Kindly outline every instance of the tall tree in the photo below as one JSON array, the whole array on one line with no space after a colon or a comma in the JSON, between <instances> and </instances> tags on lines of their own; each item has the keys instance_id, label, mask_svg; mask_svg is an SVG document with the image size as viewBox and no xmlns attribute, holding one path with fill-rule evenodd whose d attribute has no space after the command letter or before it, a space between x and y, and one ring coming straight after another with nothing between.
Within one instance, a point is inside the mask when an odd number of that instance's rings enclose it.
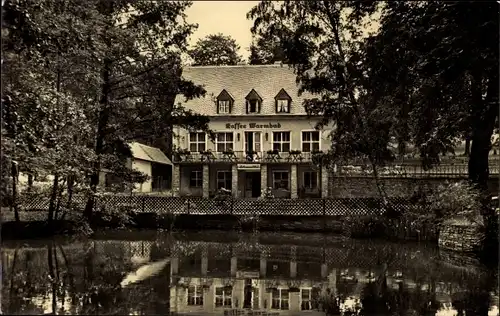
<instances>
[{"instance_id":1,"label":"tall tree","mask_svg":"<svg viewBox=\"0 0 500 316\"><path fill-rule=\"evenodd\" d=\"M425 161L437 162L439 158L438 153L452 149L455 139L466 137L470 138L469 179L483 189L487 188L488 170L488 158L491 147L490 141L498 114L498 45L494 44L498 41L498 4L494 2L453 1L415 3L387 3L382 20L380 33L371 39L372 66L379 79L385 74L392 74L390 80L377 80L376 84L381 94L399 98L395 105L407 119L409 135L419 149Z\"/></svg>"},{"instance_id":2,"label":"tall tree","mask_svg":"<svg viewBox=\"0 0 500 316\"><path fill-rule=\"evenodd\" d=\"M124 158L131 153L126 143L150 132L169 136L173 124L207 130L208 119L173 103L177 95L182 94L189 98L197 97L205 93L202 88L182 79L179 54L187 49L187 38L196 26L185 22L184 10L192 4L184 1L174 2L136 1L128 0L93 0L89 1L75 0L52 1L28 0L13 0L7 3L3 27L9 31L6 46L9 53L9 74L21 74L28 77L33 73L31 80L13 79L4 99L12 103L7 126L19 126L15 115L24 114L23 119L32 124L35 131L24 132L26 144L41 142L46 149L57 148L52 157L53 161L77 151L61 145L63 130L58 129L56 137L44 130L60 121L62 114L78 115L84 122L65 116L65 120L88 127L88 133L78 133L72 141L92 151L85 163L77 164L91 193L86 208L86 215L90 216L94 207L94 198L99 180L99 173L104 169L122 176L125 181L132 182L140 179L137 173L127 169ZM49 115L42 116L37 126L34 119L29 119L29 103L36 109L42 104ZM54 112L65 104L78 105L78 111ZM13 67L16 59L19 65L28 65L34 69L27 72ZM19 152L19 142L15 142L9 154ZM40 152L31 146L29 151L38 159ZM58 184L56 175L52 192L56 195ZM29 83L46 84L43 89ZM48 169L58 173L62 177L61 170ZM27 141L35 136L39 137L32 141ZM139 129L148 126L148 131Z\"/></svg>"},{"instance_id":3,"label":"tall tree","mask_svg":"<svg viewBox=\"0 0 500 316\"><path fill-rule=\"evenodd\" d=\"M388 115L386 107L377 107L366 79L366 68L363 62L363 43L360 30L362 26L363 19L376 11L377 1L311 1L305 2L285 1L279 4L272 1L263 1L249 12L248 18L254 19L253 33L262 36L274 36L279 38L286 58L295 69L301 92L307 91L317 96L303 101L307 113L323 117L316 128L320 128L332 122L336 125L332 133L332 147L330 158L334 161L348 160L354 158L366 158L374 171L375 179L378 179L376 166L394 157L388 147L391 137L393 116ZM384 195L383 188L377 181L379 192Z\"/></svg>"},{"instance_id":4,"label":"tall tree","mask_svg":"<svg viewBox=\"0 0 500 316\"><path fill-rule=\"evenodd\" d=\"M187 51L187 38L196 26L185 21L185 11L192 3L183 1L175 2L158 1L107 0L97 2L97 10L103 18L103 38L102 45L101 82L99 108L96 119L97 125L95 143L95 152L98 158L90 179L90 190L95 193L99 182L99 173L103 167L112 167L116 161L117 150L126 149L126 139L119 127L120 117L134 111L138 111L138 118L144 122L153 119L170 133L172 124L177 123L208 129L206 117L202 117L173 104L177 94L182 93L188 98L200 96L205 91L180 78L181 71L174 71L161 75L167 69L179 69L180 62L179 53ZM90 196L85 211L86 216L90 218L94 204L94 196ZM153 113L163 107L167 113L167 117L147 115L151 109ZM164 87L165 83L170 84L168 97L160 93L159 87ZM112 156L111 160L105 159Z\"/></svg>"},{"instance_id":5,"label":"tall tree","mask_svg":"<svg viewBox=\"0 0 500 316\"><path fill-rule=\"evenodd\" d=\"M198 40L193 49L189 50L189 55L194 61L194 65L235 65L241 62L242 59L238 52L240 47L232 37L223 35L222 33L208 35L204 38Z\"/></svg>"},{"instance_id":6,"label":"tall tree","mask_svg":"<svg viewBox=\"0 0 500 316\"><path fill-rule=\"evenodd\" d=\"M83 140L90 135L89 125L81 105L86 102L88 94L75 95L68 92L68 86L75 86L74 77L79 77L83 67L76 67L74 61L88 61L81 53L83 29L77 26L81 20L79 13L81 3L66 1L46 1L42 3L35 1L8 1L5 7L4 24L2 25L3 45L6 61L2 77L5 89L2 98L5 123L3 127L6 138L2 145L12 145L3 149L8 159L15 163L16 168L12 168L12 181L13 205L17 207L16 176L21 171L31 173L46 173L54 175L54 188L49 210L49 221L53 220L54 198L59 189L58 181L70 174L83 174L94 156L78 138ZM85 91L91 93L92 89L87 85Z\"/></svg>"},{"instance_id":7,"label":"tall tree","mask_svg":"<svg viewBox=\"0 0 500 316\"><path fill-rule=\"evenodd\" d=\"M250 46L249 64L255 65L268 64L272 64L276 62L280 62L287 63L286 57L284 54L283 49L278 37L267 34L264 36L254 36L254 40Z\"/></svg>"},{"instance_id":8,"label":"tall tree","mask_svg":"<svg viewBox=\"0 0 500 316\"><path fill-rule=\"evenodd\" d=\"M247 15L255 20L252 31L256 34L272 33L282 39L285 54L296 70L301 89L319 95L304 102L310 113L323 115L323 123L334 120L336 126L333 136L333 156L347 158L358 156L366 157L374 165L393 158L387 147L393 137L403 146L407 141L416 145L426 168L439 162L439 154L453 150L456 139L463 138L465 131L472 129L469 174L470 181L485 189L488 176L488 155L490 148L490 139L498 112L498 48L496 44L498 40L498 5L492 1L484 3L465 1L406 2L344 1L285 2L278 4L268 1L263 1ZM360 36L366 28L362 22L378 8L382 13L381 25L379 33L364 39Z\"/></svg>"}]
</instances>

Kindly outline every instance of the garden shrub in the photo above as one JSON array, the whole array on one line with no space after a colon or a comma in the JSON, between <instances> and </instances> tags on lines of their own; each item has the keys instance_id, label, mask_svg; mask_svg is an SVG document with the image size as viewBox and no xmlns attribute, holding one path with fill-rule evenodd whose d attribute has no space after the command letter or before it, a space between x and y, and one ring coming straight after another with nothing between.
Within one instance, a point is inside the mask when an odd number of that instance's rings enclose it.
<instances>
[{"instance_id":1,"label":"garden shrub","mask_svg":"<svg viewBox=\"0 0 500 316\"><path fill-rule=\"evenodd\" d=\"M371 238L384 237L387 230L386 226L387 226L386 218L380 215L367 215L363 216L349 216L345 217L342 223L342 234L347 237L358 238Z\"/></svg>"},{"instance_id":2,"label":"garden shrub","mask_svg":"<svg viewBox=\"0 0 500 316\"><path fill-rule=\"evenodd\" d=\"M356 238L375 238L380 237L411 240L437 240L441 226L446 222L460 221L478 225L481 231L488 231L487 227L495 225L486 225L481 212L482 206L481 201L482 197L479 191L472 187L465 180L463 182L449 183L439 186L435 190L425 192L421 191L418 200L412 200L412 204L399 210L389 209L378 214L374 213L366 216L350 216L345 218L343 225L343 232L346 236ZM494 228L488 230L494 231Z\"/></svg>"},{"instance_id":3,"label":"garden shrub","mask_svg":"<svg viewBox=\"0 0 500 316\"><path fill-rule=\"evenodd\" d=\"M137 213L133 206L124 204L123 204L113 208L111 207L102 207L95 212L92 217L92 225L96 226L114 228L123 228L137 225L136 224L134 219Z\"/></svg>"},{"instance_id":4,"label":"garden shrub","mask_svg":"<svg viewBox=\"0 0 500 316\"><path fill-rule=\"evenodd\" d=\"M444 221L452 219L464 219L481 226L484 226L484 221L481 215L482 204L481 201L482 197L480 192L465 181L463 181L439 186L433 193L429 194L427 201L427 214L420 214L420 218L429 220L433 222L437 225L441 225Z\"/></svg>"}]
</instances>

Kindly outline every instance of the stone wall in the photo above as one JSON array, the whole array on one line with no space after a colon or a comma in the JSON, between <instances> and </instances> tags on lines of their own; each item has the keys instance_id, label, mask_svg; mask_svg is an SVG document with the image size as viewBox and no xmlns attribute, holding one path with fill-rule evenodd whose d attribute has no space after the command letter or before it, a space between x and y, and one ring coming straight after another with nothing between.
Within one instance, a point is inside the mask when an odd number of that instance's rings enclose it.
<instances>
[{"instance_id":1,"label":"stone wall","mask_svg":"<svg viewBox=\"0 0 500 316\"><path fill-rule=\"evenodd\" d=\"M451 224L443 224L440 232L439 237L438 243L440 248L456 251L466 252L470 252L478 250L481 246L483 241L484 235L481 231L480 227L472 223L466 225L460 224Z\"/></svg>"},{"instance_id":2,"label":"stone wall","mask_svg":"<svg viewBox=\"0 0 500 316\"><path fill-rule=\"evenodd\" d=\"M378 196L378 192L375 180L373 178L365 177L336 177L330 174L329 179L329 197L374 197ZM420 187L424 192L430 190L437 188L440 185L445 185L447 181L452 182L460 181L460 179L428 178L424 179L414 178L384 178L379 181L389 196L411 196ZM491 178L488 185L491 193L498 194L499 182L497 178Z\"/></svg>"}]
</instances>

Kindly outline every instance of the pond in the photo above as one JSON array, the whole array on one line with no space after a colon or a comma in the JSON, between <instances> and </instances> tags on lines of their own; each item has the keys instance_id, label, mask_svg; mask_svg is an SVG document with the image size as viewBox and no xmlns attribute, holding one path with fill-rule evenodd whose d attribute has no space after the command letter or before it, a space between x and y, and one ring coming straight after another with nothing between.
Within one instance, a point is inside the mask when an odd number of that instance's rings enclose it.
<instances>
[{"instance_id":1,"label":"pond","mask_svg":"<svg viewBox=\"0 0 500 316\"><path fill-rule=\"evenodd\" d=\"M244 234L223 232L184 233L165 233L153 231L101 233L90 239L58 239L2 243L2 312L9 314L92 314L147 315L151 314L202 315L325 315L324 308L333 315L498 315L498 271L484 267L474 258L443 251L425 244L401 244L363 240L352 240L334 236L275 233Z\"/></svg>"}]
</instances>

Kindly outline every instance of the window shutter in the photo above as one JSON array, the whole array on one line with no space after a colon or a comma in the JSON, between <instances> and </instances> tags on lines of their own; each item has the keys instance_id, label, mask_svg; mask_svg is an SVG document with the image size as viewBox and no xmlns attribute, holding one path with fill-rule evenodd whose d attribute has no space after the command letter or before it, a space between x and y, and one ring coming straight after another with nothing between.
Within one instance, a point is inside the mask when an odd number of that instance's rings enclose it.
<instances>
[{"instance_id":1,"label":"window shutter","mask_svg":"<svg viewBox=\"0 0 500 316\"><path fill-rule=\"evenodd\" d=\"M249 114L249 102L247 99L246 104L246 114Z\"/></svg>"},{"instance_id":2,"label":"window shutter","mask_svg":"<svg viewBox=\"0 0 500 316\"><path fill-rule=\"evenodd\" d=\"M219 100L217 100L216 103L216 113L219 114Z\"/></svg>"},{"instance_id":3,"label":"window shutter","mask_svg":"<svg viewBox=\"0 0 500 316\"><path fill-rule=\"evenodd\" d=\"M258 100L257 103L257 113L260 113L260 110L262 101Z\"/></svg>"},{"instance_id":4,"label":"window shutter","mask_svg":"<svg viewBox=\"0 0 500 316\"><path fill-rule=\"evenodd\" d=\"M288 102L287 113L291 113L291 100L286 101Z\"/></svg>"},{"instance_id":5,"label":"window shutter","mask_svg":"<svg viewBox=\"0 0 500 316\"><path fill-rule=\"evenodd\" d=\"M278 113L278 101L276 98L275 103L275 113Z\"/></svg>"},{"instance_id":6,"label":"window shutter","mask_svg":"<svg viewBox=\"0 0 500 316\"><path fill-rule=\"evenodd\" d=\"M233 105L233 101L231 99L229 102L229 114L232 114Z\"/></svg>"}]
</instances>

